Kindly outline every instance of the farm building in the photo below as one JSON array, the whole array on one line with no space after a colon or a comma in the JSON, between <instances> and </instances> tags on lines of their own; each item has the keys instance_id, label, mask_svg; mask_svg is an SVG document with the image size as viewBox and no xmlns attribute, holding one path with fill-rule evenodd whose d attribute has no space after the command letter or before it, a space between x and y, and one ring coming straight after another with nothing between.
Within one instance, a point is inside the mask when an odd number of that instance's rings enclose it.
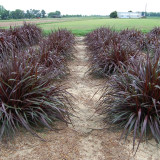
<instances>
[{"instance_id":1,"label":"farm building","mask_svg":"<svg viewBox=\"0 0 160 160\"><path fill-rule=\"evenodd\" d=\"M141 18L142 16L142 12L117 12L118 19L119 18Z\"/></svg>"}]
</instances>

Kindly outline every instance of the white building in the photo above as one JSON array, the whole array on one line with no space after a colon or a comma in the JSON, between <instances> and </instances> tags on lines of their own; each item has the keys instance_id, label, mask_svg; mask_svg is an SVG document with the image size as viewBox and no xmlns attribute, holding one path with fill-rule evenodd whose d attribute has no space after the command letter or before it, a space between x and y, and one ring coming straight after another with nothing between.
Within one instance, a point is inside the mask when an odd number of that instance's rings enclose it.
<instances>
[{"instance_id":1,"label":"white building","mask_svg":"<svg viewBox=\"0 0 160 160\"><path fill-rule=\"evenodd\" d=\"M117 12L118 19L119 18L142 18L142 12Z\"/></svg>"}]
</instances>

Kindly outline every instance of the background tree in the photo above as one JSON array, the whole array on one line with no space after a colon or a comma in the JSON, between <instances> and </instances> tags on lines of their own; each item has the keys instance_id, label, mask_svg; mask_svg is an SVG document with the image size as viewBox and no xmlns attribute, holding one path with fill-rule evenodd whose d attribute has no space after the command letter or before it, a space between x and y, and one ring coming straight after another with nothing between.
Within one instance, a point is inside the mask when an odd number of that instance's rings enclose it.
<instances>
[{"instance_id":1,"label":"background tree","mask_svg":"<svg viewBox=\"0 0 160 160\"><path fill-rule=\"evenodd\" d=\"M38 18L41 17L41 13L40 10L37 10L33 9L32 11L34 18Z\"/></svg>"},{"instance_id":2,"label":"background tree","mask_svg":"<svg viewBox=\"0 0 160 160\"><path fill-rule=\"evenodd\" d=\"M75 15L70 15L67 14L62 16L63 17L83 17L83 16L79 14Z\"/></svg>"},{"instance_id":3,"label":"background tree","mask_svg":"<svg viewBox=\"0 0 160 160\"><path fill-rule=\"evenodd\" d=\"M6 10L1 4L0 7L0 14L4 11Z\"/></svg>"},{"instance_id":4,"label":"background tree","mask_svg":"<svg viewBox=\"0 0 160 160\"><path fill-rule=\"evenodd\" d=\"M160 12L146 12L146 16L156 17L160 17ZM145 12L144 11L144 13L145 13Z\"/></svg>"},{"instance_id":5,"label":"background tree","mask_svg":"<svg viewBox=\"0 0 160 160\"><path fill-rule=\"evenodd\" d=\"M4 20L10 19L10 12L7 10L5 10L1 15L1 19Z\"/></svg>"},{"instance_id":6,"label":"background tree","mask_svg":"<svg viewBox=\"0 0 160 160\"><path fill-rule=\"evenodd\" d=\"M31 14L30 10L27 10L25 14L25 18L31 19L32 18L32 14Z\"/></svg>"},{"instance_id":7,"label":"background tree","mask_svg":"<svg viewBox=\"0 0 160 160\"><path fill-rule=\"evenodd\" d=\"M110 18L117 18L118 16L117 15L117 11L112 12L110 14Z\"/></svg>"},{"instance_id":8,"label":"background tree","mask_svg":"<svg viewBox=\"0 0 160 160\"><path fill-rule=\"evenodd\" d=\"M47 17L45 16L46 14L45 10L41 10L41 17L43 18Z\"/></svg>"},{"instance_id":9,"label":"background tree","mask_svg":"<svg viewBox=\"0 0 160 160\"><path fill-rule=\"evenodd\" d=\"M15 11L11 11L10 16L11 18L16 19L20 19L25 18L25 14L23 10L17 9Z\"/></svg>"},{"instance_id":10,"label":"background tree","mask_svg":"<svg viewBox=\"0 0 160 160\"><path fill-rule=\"evenodd\" d=\"M0 19L4 20L9 19L9 11L5 9L1 4L0 7Z\"/></svg>"},{"instance_id":11,"label":"background tree","mask_svg":"<svg viewBox=\"0 0 160 160\"><path fill-rule=\"evenodd\" d=\"M57 12L50 12L48 15L48 17L53 18L60 18L61 16L61 12L59 11L55 11Z\"/></svg>"},{"instance_id":12,"label":"background tree","mask_svg":"<svg viewBox=\"0 0 160 160\"><path fill-rule=\"evenodd\" d=\"M36 18L41 17L41 11L39 10L33 9L29 9L31 10L27 10L25 14L25 17L30 19L31 18Z\"/></svg>"}]
</instances>

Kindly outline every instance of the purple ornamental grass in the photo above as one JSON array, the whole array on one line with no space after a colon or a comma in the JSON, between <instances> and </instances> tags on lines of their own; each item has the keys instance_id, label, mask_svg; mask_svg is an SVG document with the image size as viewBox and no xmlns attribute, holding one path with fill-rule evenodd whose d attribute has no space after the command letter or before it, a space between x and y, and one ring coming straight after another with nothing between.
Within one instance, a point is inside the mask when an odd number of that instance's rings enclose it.
<instances>
[{"instance_id":1,"label":"purple ornamental grass","mask_svg":"<svg viewBox=\"0 0 160 160\"><path fill-rule=\"evenodd\" d=\"M122 40L123 39L125 41L129 41L133 44L136 45L137 48L142 51L146 49L145 36L145 34L144 34L140 31L136 29L128 29L128 28L123 30L119 33Z\"/></svg>"},{"instance_id":2,"label":"purple ornamental grass","mask_svg":"<svg viewBox=\"0 0 160 160\"><path fill-rule=\"evenodd\" d=\"M40 126L44 126L50 129L54 129L52 127L53 122L58 120L66 123L70 123L68 109L70 106L68 99L68 94L64 87L57 85L51 83L51 79L49 79L47 73L46 76L42 75L40 66L37 61L37 60L32 53L30 54L31 51L26 52L22 51L9 57L8 56L4 57L1 61L0 68L0 139L9 138L13 135L18 131L19 127L25 128L26 130L39 137L36 132L36 127Z\"/></svg>"},{"instance_id":3,"label":"purple ornamental grass","mask_svg":"<svg viewBox=\"0 0 160 160\"><path fill-rule=\"evenodd\" d=\"M75 36L69 31L65 29L58 29L58 30L54 32L52 30L52 33L48 36L47 41L48 41L47 48L45 48L49 51L53 51L53 50L61 55L65 57L69 57L68 58L72 57L72 51L74 47L75 41Z\"/></svg>"},{"instance_id":4,"label":"purple ornamental grass","mask_svg":"<svg viewBox=\"0 0 160 160\"><path fill-rule=\"evenodd\" d=\"M102 114L106 115L104 121L110 124L113 128L118 129L123 129L121 137L126 139L129 134L133 133L133 150L135 146L135 141L138 137L138 145L136 151L138 150L139 146L143 139L147 140L150 135L155 139L158 144L160 141L160 82L160 55L157 54L154 59L150 59L148 55L146 60L142 57L139 59L134 58L130 59L130 65L123 64L121 70L116 74L111 76L110 81L106 84L109 84L109 87L107 87L102 97Z\"/></svg>"},{"instance_id":5,"label":"purple ornamental grass","mask_svg":"<svg viewBox=\"0 0 160 160\"><path fill-rule=\"evenodd\" d=\"M117 69L116 66L120 66L121 63L123 63L127 64L128 60L133 56L137 56L139 54L139 50L137 46L132 42L126 39L126 41L124 38L114 31L112 31L108 28L100 28L96 30L95 30L87 35L86 38L86 43L90 52L90 61L91 63L89 71L92 73L98 74L98 75L102 76L109 75L115 73Z\"/></svg>"},{"instance_id":6,"label":"purple ornamental grass","mask_svg":"<svg viewBox=\"0 0 160 160\"><path fill-rule=\"evenodd\" d=\"M45 72L50 72L53 76L50 77L54 78L58 77L56 78L64 77L69 71L67 65L67 60L72 57L72 52L74 48L75 40L75 38L73 34L65 29L59 29L58 31L54 32L51 33L47 38L42 40L40 44L39 51L39 56L38 54L39 59L39 63L45 66L46 67Z\"/></svg>"},{"instance_id":7,"label":"purple ornamental grass","mask_svg":"<svg viewBox=\"0 0 160 160\"><path fill-rule=\"evenodd\" d=\"M38 44L42 37L42 33L41 29L37 27L38 26L32 24L28 24L24 23L24 25L20 27L18 27L12 28L11 26L9 30L1 30L0 33L0 53L1 55L5 54L9 54L8 55L12 52L16 50L19 51L22 49L26 48L24 47L29 47Z\"/></svg>"}]
</instances>

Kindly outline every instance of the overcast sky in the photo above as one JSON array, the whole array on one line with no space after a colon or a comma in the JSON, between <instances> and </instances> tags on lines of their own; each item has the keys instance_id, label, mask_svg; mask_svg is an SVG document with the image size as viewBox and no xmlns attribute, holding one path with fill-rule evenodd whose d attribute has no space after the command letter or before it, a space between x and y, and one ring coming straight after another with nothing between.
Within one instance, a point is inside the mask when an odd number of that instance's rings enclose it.
<instances>
[{"instance_id":1,"label":"overcast sky","mask_svg":"<svg viewBox=\"0 0 160 160\"><path fill-rule=\"evenodd\" d=\"M99 15L106 15L113 11L130 11L128 10L137 11L144 11L146 3L147 3L147 11L160 12L160 0L0 0L0 5L3 5L7 10L11 10L20 9L25 11L28 9L37 9L41 10L44 9L47 13L53 11L59 10L63 14L73 14L92 15L94 14Z\"/></svg>"}]
</instances>

